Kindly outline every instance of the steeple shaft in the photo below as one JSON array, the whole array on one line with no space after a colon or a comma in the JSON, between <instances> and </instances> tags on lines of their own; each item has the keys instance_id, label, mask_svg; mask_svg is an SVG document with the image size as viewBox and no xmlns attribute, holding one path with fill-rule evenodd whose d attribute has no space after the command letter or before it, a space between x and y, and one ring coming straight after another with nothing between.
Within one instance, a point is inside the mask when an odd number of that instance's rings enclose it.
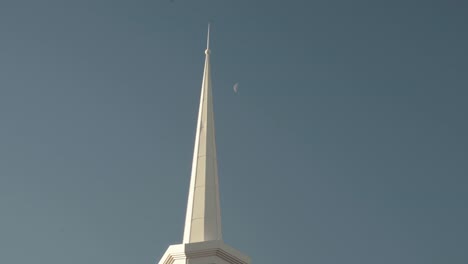
<instances>
[{"instance_id":1,"label":"steeple shaft","mask_svg":"<svg viewBox=\"0 0 468 264\"><path fill-rule=\"evenodd\" d=\"M210 54L209 37L210 29L208 25L207 46L202 86L196 133L193 159L189 193L183 243L178 245L171 245L164 254L158 264L185 264L189 263L234 264L251 264L250 258L233 248L227 245L222 241L220 208L216 152L213 104L210 69Z\"/></svg>"},{"instance_id":2,"label":"steeple shaft","mask_svg":"<svg viewBox=\"0 0 468 264\"><path fill-rule=\"evenodd\" d=\"M220 207L216 149L212 91L210 69L209 28L208 26L207 47L205 54L206 54L199 109L191 176L186 218L183 241L184 244L198 242L216 240L222 240Z\"/></svg>"}]
</instances>

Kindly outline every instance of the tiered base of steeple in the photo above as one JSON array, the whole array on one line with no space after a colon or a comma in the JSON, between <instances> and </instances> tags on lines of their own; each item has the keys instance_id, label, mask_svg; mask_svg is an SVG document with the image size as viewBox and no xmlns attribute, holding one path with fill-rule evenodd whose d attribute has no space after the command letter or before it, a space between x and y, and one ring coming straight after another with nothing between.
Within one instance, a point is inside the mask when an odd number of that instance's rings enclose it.
<instances>
[{"instance_id":1,"label":"tiered base of steeple","mask_svg":"<svg viewBox=\"0 0 468 264\"><path fill-rule=\"evenodd\" d=\"M207 241L201 242L187 244L171 245L167 250L161 259L158 264L250 264L250 258L231 247L225 244L221 241Z\"/></svg>"}]
</instances>

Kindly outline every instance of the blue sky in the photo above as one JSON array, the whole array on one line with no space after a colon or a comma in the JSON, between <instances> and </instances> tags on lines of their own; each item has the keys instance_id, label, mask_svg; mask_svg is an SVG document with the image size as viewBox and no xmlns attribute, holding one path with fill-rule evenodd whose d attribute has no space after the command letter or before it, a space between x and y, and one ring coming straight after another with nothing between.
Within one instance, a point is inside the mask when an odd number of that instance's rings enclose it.
<instances>
[{"instance_id":1,"label":"blue sky","mask_svg":"<svg viewBox=\"0 0 468 264\"><path fill-rule=\"evenodd\" d=\"M213 20L211 50L224 241L251 256L253 263L380 263L468 263L468 231L468 152L468 91L468 5L463 1L227 1L148 0L46 1L2 1L0 6L0 263L113 263L157 263L169 244L181 243L203 66L207 21ZM235 95L231 87L239 82L239 93Z\"/></svg>"}]
</instances>

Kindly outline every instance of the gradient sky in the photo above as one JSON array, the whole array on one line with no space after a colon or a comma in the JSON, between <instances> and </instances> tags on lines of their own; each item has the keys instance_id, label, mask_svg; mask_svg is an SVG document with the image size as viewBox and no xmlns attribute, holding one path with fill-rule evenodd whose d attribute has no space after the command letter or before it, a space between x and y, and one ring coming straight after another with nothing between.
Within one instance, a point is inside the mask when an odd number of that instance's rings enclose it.
<instances>
[{"instance_id":1,"label":"gradient sky","mask_svg":"<svg viewBox=\"0 0 468 264\"><path fill-rule=\"evenodd\" d=\"M211 49L224 241L251 256L253 263L382 264L468 263L468 90L468 3L462 0L434 1L324 1L142 0L44 1L0 0L0 264L44 263L51 264L155 264L169 245L181 243L186 206L203 65L207 21L213 20ZM239 82L239 94L234 94L232 86Z\"/></svg>"}]
</instances>

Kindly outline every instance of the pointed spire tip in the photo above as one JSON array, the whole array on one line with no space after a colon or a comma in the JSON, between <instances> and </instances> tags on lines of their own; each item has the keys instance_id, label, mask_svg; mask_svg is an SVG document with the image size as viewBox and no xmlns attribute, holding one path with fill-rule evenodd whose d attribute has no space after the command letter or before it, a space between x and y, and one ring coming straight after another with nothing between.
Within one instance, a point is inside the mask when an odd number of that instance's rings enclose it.
<instances>
[{"instance_id":1,"label":"pointed spire tip","mask_svg":"<svg viewBox=\"0 0 468 264\"><path fill-rule=\"evenodd\" d=\"M211 22L209 22L208 25L207 40L207 47L205 52L207 55L210 51L210 32Z\"/></svg>"}]
</instances>

